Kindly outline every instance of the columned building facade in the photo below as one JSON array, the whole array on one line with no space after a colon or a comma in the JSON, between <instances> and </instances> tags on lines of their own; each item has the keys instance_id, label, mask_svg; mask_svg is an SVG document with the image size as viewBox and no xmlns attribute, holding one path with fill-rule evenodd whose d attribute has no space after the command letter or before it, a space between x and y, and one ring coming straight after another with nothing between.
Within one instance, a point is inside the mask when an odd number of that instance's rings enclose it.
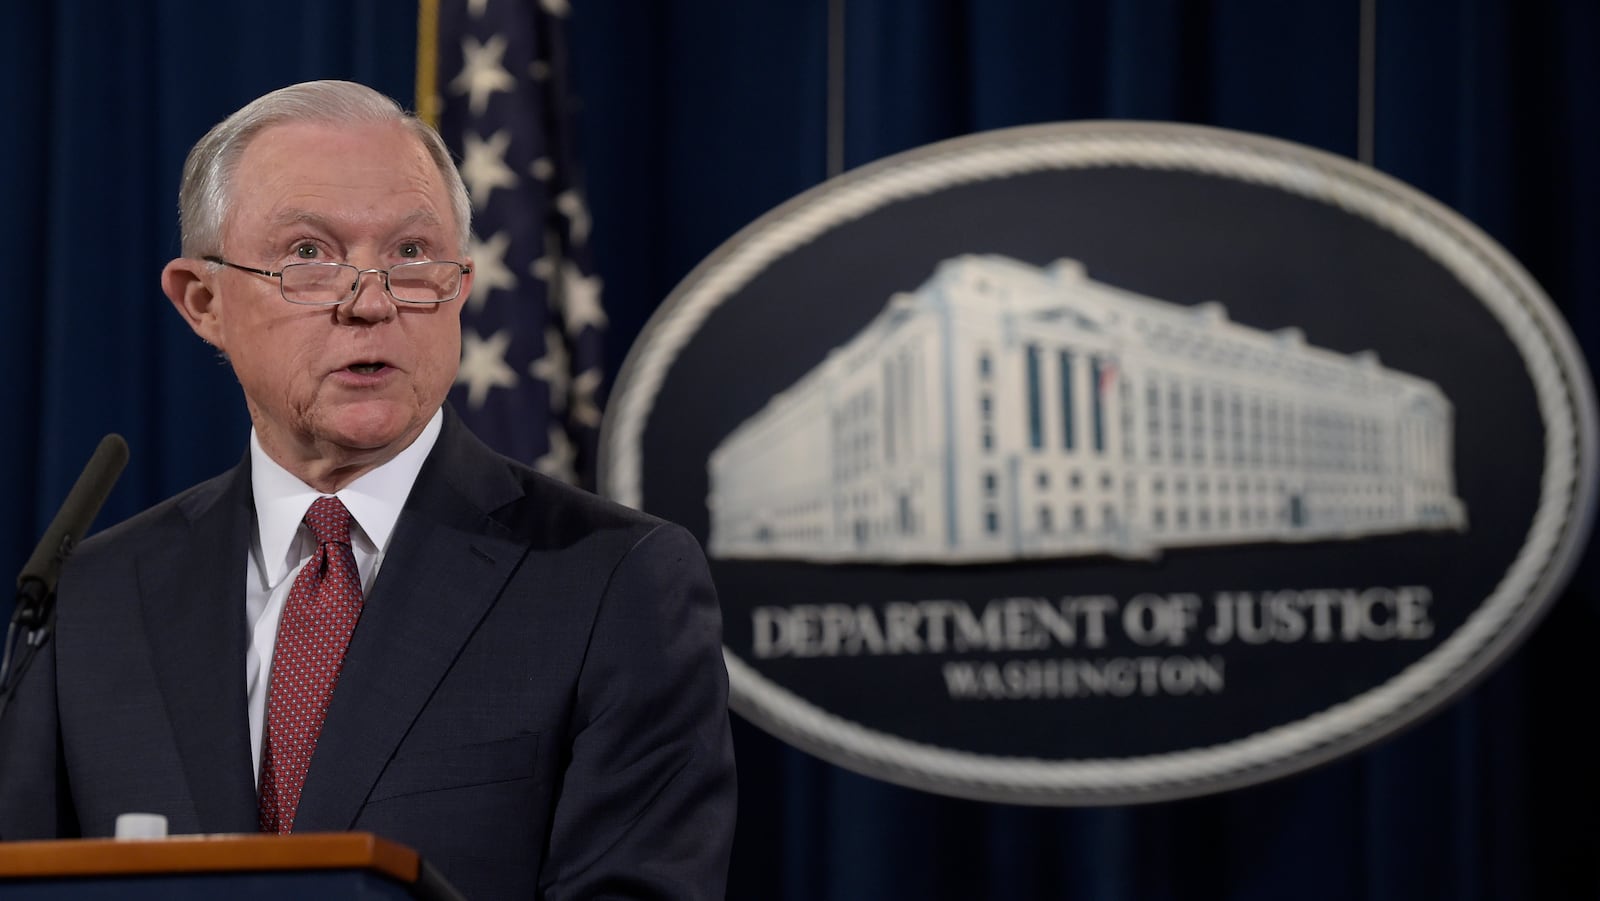
<instances>
[{"instance_id":1,"label":"columned building facade","mask_svg":"<svg viewBox=\"0 0 1600 901\"><path fill-rule=\"evenodd\" d=\"M1453 491L1453 409L1437 385L1381 366L1372 353L1346 355L1310 346L1297 329L1266 332L1231 322L1217 302L1185 307L1092 281L1078 263L1066 259L1043 269L996 256L964 256L945 261L922 288L895 296L873 322L724 439L710 459L710 553L717 557L955 563L1092 554L1150 557L1171 546L1325 540L1401 531L1466 528L1466 510Z\"/></svg>"}]
</instances>

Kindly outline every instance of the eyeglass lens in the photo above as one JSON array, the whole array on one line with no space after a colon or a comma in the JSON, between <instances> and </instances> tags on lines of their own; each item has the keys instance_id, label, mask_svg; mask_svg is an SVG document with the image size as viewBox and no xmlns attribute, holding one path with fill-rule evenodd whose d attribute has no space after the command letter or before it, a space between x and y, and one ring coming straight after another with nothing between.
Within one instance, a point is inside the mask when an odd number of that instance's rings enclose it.
<instances>
[{"instance_id":1,"label":"eyeglass lens","mask_svg":"<svg viewBox=\"0 0 1600 901\"><path fill-rule=\"evenodd\" d=\"M351 297L357 287L358 270L351 265L310 263L285 266L282 272L283 291L286 298L295 302L311 304L337 304ZM459 264L443 261L424 261L403 264L390 268L388 276L389 293L398 301L434 303L453 298L459 290L461 272Z\"/></svg>"}]
</instances>

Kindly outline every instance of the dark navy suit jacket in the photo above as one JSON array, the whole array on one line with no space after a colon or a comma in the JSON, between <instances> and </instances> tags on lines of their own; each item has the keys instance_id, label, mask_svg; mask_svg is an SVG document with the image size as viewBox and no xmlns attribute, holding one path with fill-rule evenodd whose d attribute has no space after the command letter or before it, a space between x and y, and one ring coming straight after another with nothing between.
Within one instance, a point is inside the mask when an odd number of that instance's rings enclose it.
<instances>
[{"instance_id":1,"label":"dark navy suit jacket","mask_svg":"<svg viewBox=\"0 0 1600 901\"><path fill-rule=\"evenodd\" d=\"M298 809L295 831L367 830L414 847L470 898L721 898L733 831L735 788L718 608L703 556L693 537L680 528L557 483L488 450L447 409L444 428L405 505L349 647ZM0 838L107 836L123 811L164 813L174 833L253 832L256 806L245 697L245 559L255 525L248 458L239 466L86 541L69 561L60 581L57 636L35 662L0 727Z\"/></svg>"}]
</instances>

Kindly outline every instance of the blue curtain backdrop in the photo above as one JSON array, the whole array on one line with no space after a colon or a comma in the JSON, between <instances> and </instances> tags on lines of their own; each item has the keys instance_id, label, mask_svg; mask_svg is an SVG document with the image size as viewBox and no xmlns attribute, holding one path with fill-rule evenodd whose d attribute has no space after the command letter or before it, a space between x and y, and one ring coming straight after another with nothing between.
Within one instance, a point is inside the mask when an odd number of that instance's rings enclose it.
<instances>
[{"instance_id":1,"label":"blue curtain backdrop","mask_svg":"<svg viewBox=\"0 0 1600 901\"><path fill-rule=\"evenodd\" d=\"M741 818L729 893L732 898L1415 899L1592 898L1600 894L1598 773L1580 733L1593 713L1587 689L1600 586L1592 552L1545 623L1511 661L1440 715L1371 751L1300 776L1211 798L1122 809L1033 809L948 800L843 773L736 722L741 782ZM411 4L355 0L72 2L10 6L0 43L9 138L0 144L0 220L10 296L0 307L0 467L0 550L15 572L101 434L126 434L133 459L99 523L111 523L238 460L247 425L230 373L184 327L158 290L158 269L177 249L174 203L182 154L211 123L264 90L313 77L349 77L410 100L416 20ZM847 166L939 139L1019 123L1092 118L1174 119L1260 132L1352 156L1357 150L1359 11L1358 0L844 0ZM826 177L828 0L576 0L571 29L597 265L606 285L613 373L640 326L683 274L742 225ZM1557 302L1593 360L1600 340L1600 5L1575 0L1377 0L1375 164L1459 210L1519 256Z\"/></svg>"}]
</instances>

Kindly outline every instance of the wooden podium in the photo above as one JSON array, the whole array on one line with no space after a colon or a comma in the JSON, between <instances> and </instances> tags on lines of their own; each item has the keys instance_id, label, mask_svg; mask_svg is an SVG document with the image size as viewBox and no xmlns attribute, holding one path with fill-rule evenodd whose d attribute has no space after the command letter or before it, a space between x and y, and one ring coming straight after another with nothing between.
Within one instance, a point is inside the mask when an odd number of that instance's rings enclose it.
<instances>
[{"instance_id":1,"label":"wooden podium","mask_svg":"<svg viewBox=\"0 0 1600 901\"><path fill-rule=\"evenodd\" d=\"M410 849L367 833L323 833L299 835L213 835L134 840L98 839L0 843L0 897L8 901L44 901L132 899L258 901L318 901L325 899L372 901L461 901L461 896Z\"/></svg>"}]
</instances>

